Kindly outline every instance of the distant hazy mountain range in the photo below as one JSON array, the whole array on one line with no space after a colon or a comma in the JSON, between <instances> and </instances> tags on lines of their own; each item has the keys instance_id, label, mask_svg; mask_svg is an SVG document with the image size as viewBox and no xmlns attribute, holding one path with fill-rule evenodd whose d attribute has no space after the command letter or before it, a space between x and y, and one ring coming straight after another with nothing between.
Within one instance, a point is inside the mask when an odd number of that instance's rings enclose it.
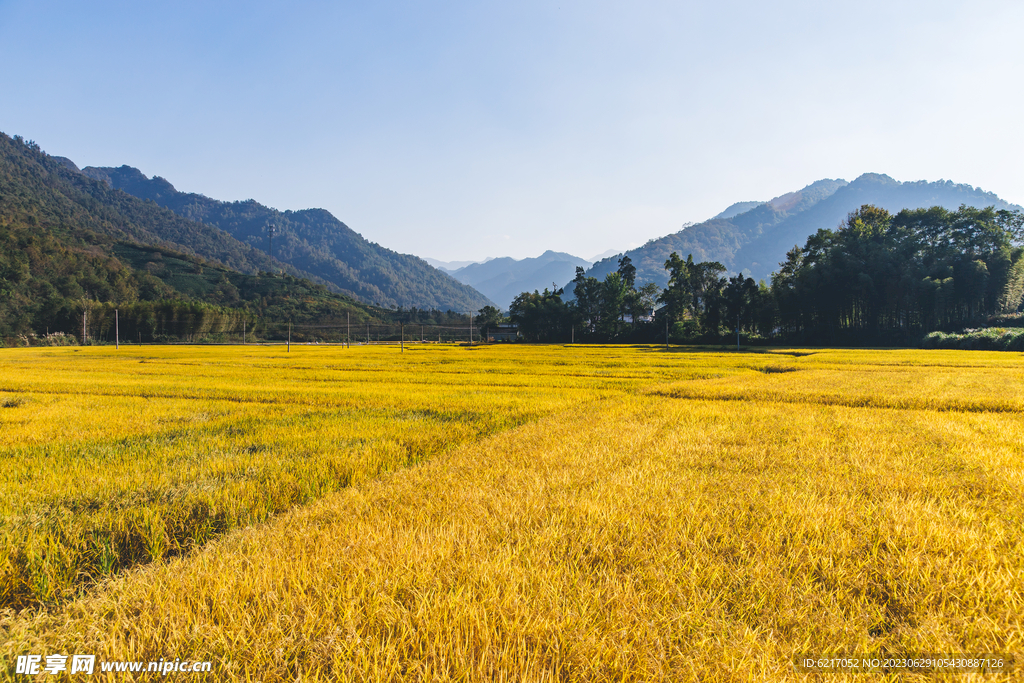
<instances>
[{"instance_id":1,"label":"distant hazy mountain range","mask_svg":"<svg viewBox=\"0 0 1024 683\"><path fill-rule=\"evenodd\" d=\"M443 261L431 258L423 257L423 260L432 266L450 274L460 268L477 263L484 263L494 259L494 257L489 257L481 261L474 261L470 260L460 261Z\"/></svg>"},{"instance_id":2,"label":"distant hazy mountain range","mask_svg":"<svg viewBox=\"0 0 1024 683\"><path fill-rule=\"evenodd\" d=\"M556 288L574 277L577 265L588 269L592 262L564 253L548 250L538 257L518 260L507 257L490 259L481 263L473 263L449 271L453 277L483 293L502 309L507 311L513 299L521 292Z\"/></svg>"},{"instance_id":3,"label":"distant hazy mountain range","mask_svg":"<svg viewBox=\"0 0 1024 683\"><path fill-rule=\"evenodd\" d=\"M448 310L459 312L475 311L491 303L486 297L415 256L398 253L366 240L326 210L278 211L252 200L231 202L218 201L200 194L178 192L171 183L160 177L147 178L140 170L127 166L115 167L86 167L80 172L137 197L150 200L192 221L217 227L251 248L268 254L272 247L274 259L294 267L341 292L378 306Z\"/></svg>"},{"instance_id":4,"label":"distant hazy mountain range","mask_svg":"<svg viewBox=\"0 0 1024 683\"><path fill-rule=\"evenodd\" d=\"M961 205L1016 210L1021 208L979 188L947 181L929 182L899 182L885 174L863 174L853 181L822 179L798 191L785 194L768 202L738 202L708 221L687 227L676 233L650 241L643 246L626 252L636 267L638 283L654 282L663 287L668 284L664 263L671 253L676 251L683 258L692 253L696 261L721 261L732 273L741 271L755 279L768 278L795 245L803 246L807 238L821 228L834 228L851 212L865 204L873 204L895 213L904 208L913 209L938 205L953 210ZM618 267L618 256L598 261L587 273L600 279Z\"/></svg>"}]
</instances>

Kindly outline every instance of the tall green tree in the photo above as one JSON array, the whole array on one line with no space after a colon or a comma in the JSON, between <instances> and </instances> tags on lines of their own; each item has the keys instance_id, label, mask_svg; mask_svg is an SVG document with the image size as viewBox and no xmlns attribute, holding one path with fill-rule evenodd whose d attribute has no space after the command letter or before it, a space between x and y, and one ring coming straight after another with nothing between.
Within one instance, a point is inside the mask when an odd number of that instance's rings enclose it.
<instances>
[{"instance_id":1,"label":"tall green tree","mask_svg":"<svg viewBox=\"0 0 1024 683\"><path fill-rule=\"evenodd\" d=\"M618 266L617 271L621 278L626 288L631 289L635 289L636 274L637 270L629 256L623 256L618 262Z\"/></svg>"},{"instance_id":2,"label":"tall green tree","mask_svg":"<svg viewBox=\"0 0 1024 683\"><path fill-rule=\"evenodd\" d=\"M575 277L573 281L574 293L574 302L572 306L572 325L585 335L593 335L601 325L603 309L602 302L601 282L592 276L587 276L583 268L577 265Z\"/></svg>"},{"instance_id":3,"label":"tall green tree","mask_svg":"<svg viewBox=\"0 0 1024 683\"><path fill-rule=\"evenodd\" d=\"M684 262L674 251L666 262L666 268L670 272L669 285L662 293L660 301L666 305L666 313L671 321L678 321L685 317L696 321L702 333L717 335L722 321L722 290L727 280L720 275L726 271L725 266L718 262L694 262L691 253Z\"/></svg>"},{"instance_id":4,"label":"tall green tree","mask_svg":"<svg viewBox=\"0 0 1024 683\"><path fill-rule=\"evenodd\" d=\"M1024 288L1024 267L1020 245L1022 217L1017 213L962 206L954 212L940 207L902 211L896 215L867 204L851 214L837 230L820 230L801 248L794 248L773 278L772 289L784 330L808 339L828 342L905 340L922 331L981 323L987 315L1019 309Z\"/></svg>"},{"instance_id":5,"label":"tall green tree","mask_svg":"<svg viewBox=\"0 0 1024 683\"><path fill-rule=\"evenodd\" d=\"M725 308L725 321L729 326L733 325L748 332L752 331L755 325L757 311L759 303L759 288L752 278L744 278L741 273L728 280L723 292L723 301Z\"/></svg>"},{"instance_id":6,"label":"tall green tree","mask_svg":"<svg viewBox=\"0 0 1024 683\"><path fill-rule=\"evenodd\" d=\"M548 342L567 341L570 335L571 316L569 306L561 299L562 289L551 291L545 289L543 293L536 291L532 293L523 292L514 299L509 309L510 320L518 325L520 333L529 341L543 341Z\"/></svg>"},{"instance_id":7,"label":"tall green tree","mask_svg":"<svg viewBox=\"0 0 1024 683\"><path fill-rule=\"evenodd\" d=\"M475 319L475 324L481 331L482 336L486 341L488 330L496 328L503 318L500 310L493 306L488 305L480 309Z\"/></svg>"},{"instance_id":8,"label":"tall green tree","mask_svg":"<svg viewBox=\"0 0 1024 683\"><path fill-rule=\"evenodd\" d=\"M629 296L629 290L619 272L610 272L600 286L600 306L601 312L598 332L606 339L610 340L615 338L621 330L623 318Z\"/></svg>"},{"instance_id":9,"label":"tall green tree","mask_svg":"<svg viewBox=\"0 0 1024 683\"><path fill-rule=\"evenodd\" d=\"M673 251L665 263L665 267L669 272L669 280L668 285L660 294L658 302L664 304L664 309L661 315L667 316L669 323L679 322L689 311L689 306L692 299L692 290L690 282L691 267L693 264L692 253L685 262L677 253Z\"/></svg>"}]
</instances>

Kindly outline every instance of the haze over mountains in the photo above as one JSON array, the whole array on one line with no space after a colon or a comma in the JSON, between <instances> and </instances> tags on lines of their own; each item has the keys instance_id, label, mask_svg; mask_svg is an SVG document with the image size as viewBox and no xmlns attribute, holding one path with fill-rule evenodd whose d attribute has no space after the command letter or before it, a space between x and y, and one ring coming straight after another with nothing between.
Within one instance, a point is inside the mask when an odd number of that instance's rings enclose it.
<instances>
[{"instance_id":1,"label":"haze over mountains","mask_svg":"<svg viewBox=\"0 0 1024 683\"><path fill-rule=\"evenodd\" d=\"M491 259L481 263L472 263L448 272L460 281L473 287L495 302L501 309L507 310L515 297L522 292L556 288L575 275L575 267L580 266L586 268L591 266L592 262L564 253L548 250L538 257L517 260L507 257Z\"/></svg>"},{"instance_id":2,"label":"haze over mountains","mask_svg":"<svg viewBox=\"0 0 1024 683\"><path fill-rule=\"evenodd\" d=\"M833 229L851 212L866 204L873 204L894 213L900 210L939 206L952 210L962 205L1017 210L1021 208L979 188L947 181L929 182L899 182L884 174L867 173L852 181L823 179L767 202L738 202L713 218L664 237L652 240L643 246L626 252L637 269L637 283L653 282L664 288L669 279L663 265L671 253L676 252L683 258L692 253L695 261L719 261L732 272L743 272L756 280L769 278L792 247L804 244L808 236L823 228ZM619 255L597 262L587 274L602 279L618 267Z\"/></svg>"},{"instance_id":3,"label":"haze over mountains","mask_svg":"<svg viewBox=\"0 0 1024 683\"><path fill-rule=\"evenodd\" d=\"M398 253L367 240L325 210L278 211L252 200L229 202L218 201L200 194L178 192L171 183L160 177L149 178L137 169L127 166L115 167L85 167L81 173L137 197L150 200L190 220L217 227L253 249L268 253L272 247L275 259L302 271L342 292L377 306L447 310L462 312L475 311L491 303L486 297L415 256Z\"/></svg>"}]
</instances>

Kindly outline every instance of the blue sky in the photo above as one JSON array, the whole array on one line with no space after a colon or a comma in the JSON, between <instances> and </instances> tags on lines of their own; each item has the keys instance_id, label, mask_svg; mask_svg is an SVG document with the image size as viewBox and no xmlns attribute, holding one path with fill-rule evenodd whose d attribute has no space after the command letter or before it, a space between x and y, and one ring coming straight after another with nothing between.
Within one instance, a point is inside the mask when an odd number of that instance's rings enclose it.
<instances>
[{"instance_id":1,"label":"blue sky","mask_svg":"<svg viewBox=\"0 0 1024 683\"><path fill-rule=\"evenodd\" d=\"M445 260L534 256L550 248L583 256L637 245L718 213L734 201L771 198L827 176L851 179L865 172L884 172L900 180L949 179L982 187L1016 203L1024 203L1024 40L1024 3L1015 1L593 2L102 2L0 0L0 61L3 65L0 130L34 140L51 154L68 156L81 166L127 164L170 180L177 188L227 200L252 198L280 209L326 208L370 240L396 250Z\"/></svg>"}]
</instances>

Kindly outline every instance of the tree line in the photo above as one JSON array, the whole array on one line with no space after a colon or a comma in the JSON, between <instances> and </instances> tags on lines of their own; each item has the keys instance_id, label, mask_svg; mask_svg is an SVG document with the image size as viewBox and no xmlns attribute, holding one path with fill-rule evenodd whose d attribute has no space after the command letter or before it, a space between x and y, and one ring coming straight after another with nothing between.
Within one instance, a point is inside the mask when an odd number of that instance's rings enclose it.
<instances>
[{"instance_id":1,"label":"tree line","mask_svg":"<svg viewBox=\"0 0 1024 683\"><path fill-rule=\"evenodd\" d=\"M636 270L628 256L621 257L618 269L599 281L578 268L570 301L561 288L517 295L509 310L509 319L518 325L523 338L530 341L658 342L666 341L716 342L740 333L749 341L767 340L783 343L864 344L915 344L924 333L984 325L991 316L1018 313L1024 294L1024 216L1020 212L962 206L954 212L941 207L891 212L865 204L835 229L822 229L789 252L769 283L737 274L729 277L723 264L713 261L697 262L673 252L665 262L670 281L663 291L651 284L636 286Z\"/></svg>"}]
</instances>

